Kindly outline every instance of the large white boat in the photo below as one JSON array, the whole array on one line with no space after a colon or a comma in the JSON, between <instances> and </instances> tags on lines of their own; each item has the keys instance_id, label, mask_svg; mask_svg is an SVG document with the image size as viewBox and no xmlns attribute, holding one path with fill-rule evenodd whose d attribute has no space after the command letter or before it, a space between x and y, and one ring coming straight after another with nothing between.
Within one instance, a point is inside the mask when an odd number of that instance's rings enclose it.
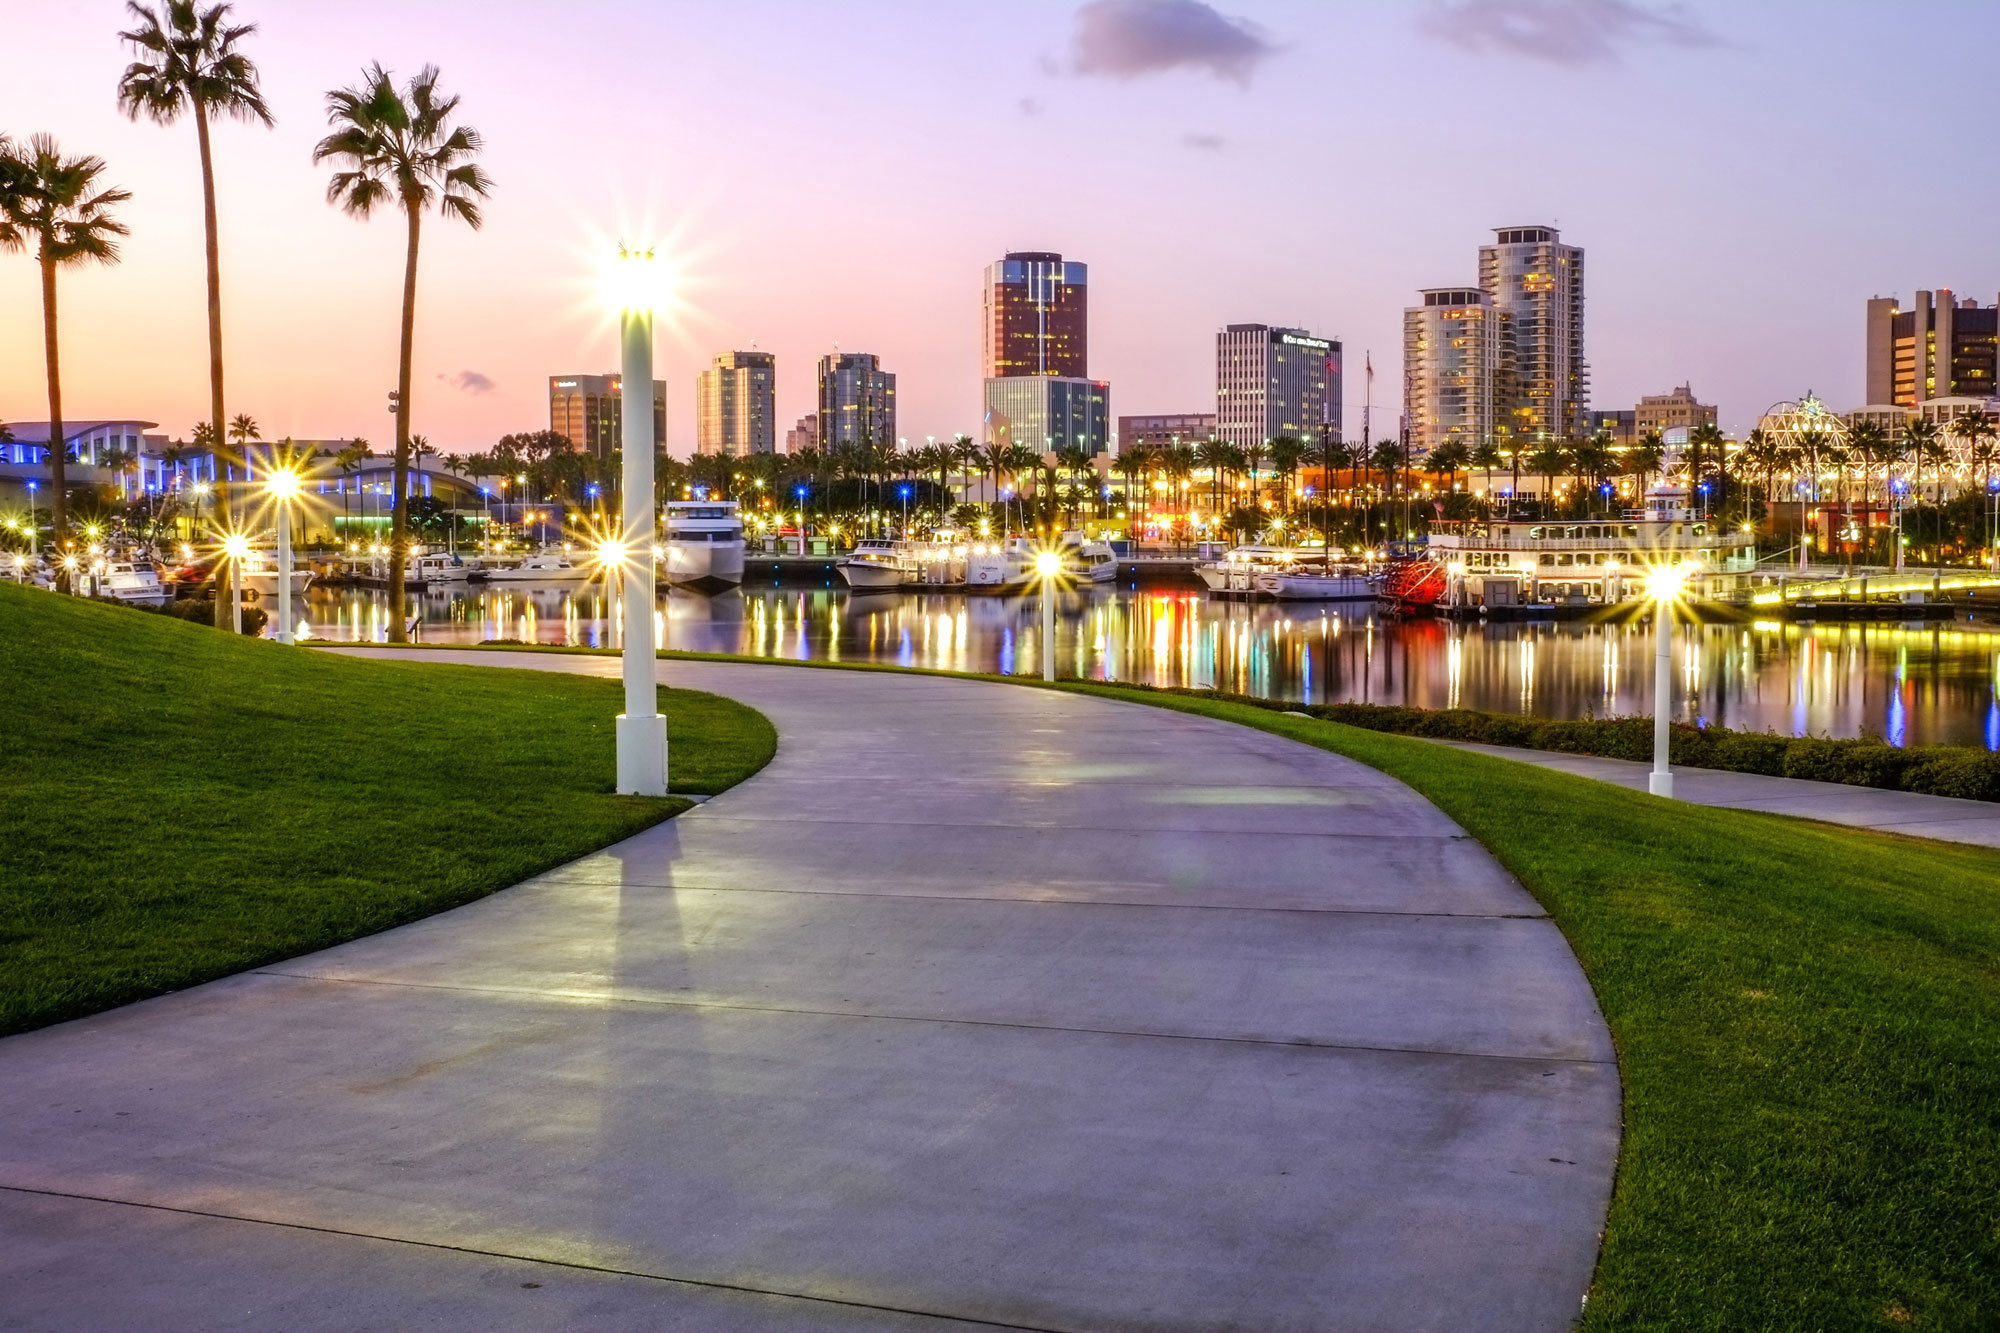
<instances>
[{"instance_id":1,"label":"large white boat","mask_svg":"<svg viewBox=\"0 0 2000 1333\"><path fill-rule=\"evenodd\" d=\"M1080 532L1070 531L1064 533L1059 541L1059 550L1062 556L1065 573L1072 578L1093 583L1104 583L1116 581L1118 561L1115 551L1107 541L1089 538Z\"/></svg>"},{"instance_id":2,"label":"large white boat","mask_svg":"<svg viewBox=\"0 0 2000 1333\"><path fill-rule=\"evenodd\" d=\"M588 582L597 574L592 567L575 563L568 554L559 550L546 550L528 556L516 564L486 567L486 580L492 583L520 583L553 584Z\"/></svg>"},{"instance_id":3,"label":"large white boat","mask_svg":"<svg viewBox=\"0 0 2000 1333\"><path fill-rule=\"evenodd\" d=\"M1316 563L1295 563L1255 576L1254 585L1258 593L1283 601L1373 601L1378 594L1380 580L1363 566Z\"/></svg>"},{"instance_id":4,"label":"large white boat","mask_svg":"<svg viewBox=\"0 0 2000 1333\"><path fill-rule=\"evenodd\" d=\"M150 606L163 606L171 599L171 591L164 586L157 571L151 564L132 560L110 560L93 577L98 593L130 604Z\"/></svg>"},{"instance_id":5,"label":"large white boat","mask_svg":"<svg viewBox=\"0 0 2000 1333\"><path fill-rule=\"evenodd\" d=\"M1647 492L1644 510L1626 516L1574 520L1500 519L1436 522L1428 539L1429 577L1400 580L1425 594L1408 600L1487 608L1609 605L1646 596L1646 576L1653 567L1671 565L1682 569L1688 594L1698 599L1727 599L1748 591L1757 564L1754 536L1718 521L1693 515L1685 488L1666 487Z\"/></svg>"},{"instance_id":6,"label":"large white boat","mask_svg":"<svg viewBox=\"0 0 2000 1333\"><path fill-rule=\"evenodd\" d=\"M438 553L416 556L406 567L406 584L420 584L426 587L439 588L469 581L475 568L454 554Z\"/></svg>"},{"instance_id":7,"label":"large white boat","mask_svg":"<svg viewBox=\"0 0 2000 1333\"><path fill-rule=\"evenodd\" d=\"M735 501L671 501L666 505L664 555L666 580L671 584L700 587L718 587L740 585L744 576L745 548L741 518Z\"/></svg>"},{"instance_id":8,"label":"large white boat","mask_svg":"<svg viewBox=\"0 0 2000 1333\"><path fill-rule=\"evenodd\" d=\"M1255 544L1233 547L1219 560L1197 563L1195 572L1210 593L1243 597L1254 596L1258 592L1257 579L1282 567L1296 563L1302 552L1292 547Z\"/></svg>"},{"instance_id":9,"label":"large white boat","mask_svg":"<svg viewBox=\"0 0 2000 1333\"><path fill-rule=\"evenodd\" d=\"M258 548L248 552L239 563L238 572L241 587L257 594L260 598L278 596L278 571L275 551ZM305 560L295 554L291 583L293 594L303 593L317 577Z\"/></svg>"},{"instance_id":10,"label":"large white boat","mask_svg":"<svg viewBox=\"0 0 2000 1333\"><path fill-rule=\"evenodd\" d=\"M1012 537L998 543L975 543L969 548L966 564L966 583L970 589L987 591L1023 589L1036 578L1036 552L1024 538Z\"/></svg>"},{"instance_id":11,"label":"large white boat","mask_svg":"<svg viewBox=\"0 0 2000 1333\"><path fill-rule=\"evenodd\" d=\"M837 569L848 586L857 591L890 591L899 589L913 578L915 570L908 543L889 539L864 539L857 542L852 551L837 562Z\"/></svg>"}]
</instances>

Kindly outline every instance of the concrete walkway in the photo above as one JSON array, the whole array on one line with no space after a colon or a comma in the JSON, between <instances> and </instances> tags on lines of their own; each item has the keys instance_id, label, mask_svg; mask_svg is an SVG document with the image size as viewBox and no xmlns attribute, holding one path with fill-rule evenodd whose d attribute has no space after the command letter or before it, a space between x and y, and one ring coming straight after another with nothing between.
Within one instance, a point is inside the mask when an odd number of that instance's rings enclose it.
<instances>
[{"instance_id":1,"label":"concrete walkway","mask_svg":"<svg viewBox=\"0 0 2000 1333\"><path fill-rule=\"evenodd\" d=\"M768 666L668 663L662 678L740 698L774 719L781 750L763 775L652 831L467 907L326 952L0 1043L0 1327L630 1327L702 1329L1557 1330L1568 1327L1591 1272L1618 1145L1619 1087L1608 1035L1566 943L1514 881L1431 805L1374 770L1264 733L1134 705L988 683ZM430 652L423 658L609 675L610 659Z\"/></svg>"},{"instance_id":2,"label":"concrete walkway","mask_svg":"<svg viewBox=\"0 0 2000 1333\"><path fill-rule=\"evenodd\" d=\"M1678 767L1674 769L1675 798L1698 804L1782 814L1919 837L2000 847L2000 804L1914 793L1761 775ZM1604 781L1641 791L1646 790L1650 764L1606 758L1442 740L1438 743Z\"/></svg>"}]
</instances>

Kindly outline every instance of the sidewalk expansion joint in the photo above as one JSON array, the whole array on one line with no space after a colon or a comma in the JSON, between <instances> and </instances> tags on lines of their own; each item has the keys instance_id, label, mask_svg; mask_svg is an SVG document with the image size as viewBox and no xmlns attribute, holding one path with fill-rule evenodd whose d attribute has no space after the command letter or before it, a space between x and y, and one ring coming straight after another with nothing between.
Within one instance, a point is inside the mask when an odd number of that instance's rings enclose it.
<instances>
[{"instance_id":1,"label":"sidewalk expansion joint","mask_svg":"<svg viewBox=\"0 0 2000 1333\"><path fill-rule=\"evenodd\" d=\"M694 1278L683 1277L411 1237L387 1235L367 1231L96 1195L0 1183L0 1191L40 1197L80 1201L392 1244L534 1264L554 1268L625 1277L717 1291L790 1300L956 1322L978 1327L1018 1330L1022 1333L1074 1333L1078 1331L1044 1326L1007 1323L975 1317Z\"/></svg>"},{"instance_id":2,"label":"sidewalk expansion joint","mask_svg":"<svg viewBox=\"0 0 2000 1333\"><path fill-rule=\"evenodd\" d=\"M1516 1063L1616 1067L1616 1060L1574 1056L1542 1056L1361 1043L1100 1028L996 1020L755 1005L546 988L454 984L257 969L253 974L292 981L537 998L552 1000L887 1022L950 1025L1051 1033L1293 1049L1360 1052L1478 1061L1489 1060Z\"/></svg>"}]
</instances>

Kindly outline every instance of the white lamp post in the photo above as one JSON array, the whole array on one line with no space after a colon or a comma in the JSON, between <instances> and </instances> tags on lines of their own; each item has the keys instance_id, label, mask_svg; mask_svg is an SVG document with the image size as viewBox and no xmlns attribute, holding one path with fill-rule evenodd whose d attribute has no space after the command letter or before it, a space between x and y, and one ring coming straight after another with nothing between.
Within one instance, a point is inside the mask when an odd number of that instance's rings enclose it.
<instances>
[{"instance_id":1,"label":"white lamp post","mask_svg":"<svg viewBox=\"0 0 2000 1333\"><path fill-rule=\"evenodd\" d=\"M1058 580L1062 572L1062 561L1059 552L1046 550L1038 554L1036 565L1041 584L1040 597L1042 608L1042 674L1045 681L1053 683L1056 679L1055 620L1055 593Z\"/></svg>"},{"instance_id":2,"label":"white lamp post","mask_svg":"<svg viewBox=\"0 0 2000 1333\"><path fill-rule=\"evenodd\" d=\"M662 797L667 794L667 721L657 710L655 606L656 574L652 553L655 542L653 368L653 251L621 248L620 262L625 288L621 324L621 410L623 470L623 520L620 546L623 560L623 675L626 711L616 719L618 793Z\"/></svg>"},{"instance_id":3,"label":"white lamp post","mask_svg":"<svg viewBox=\"0 0 2000 1333\"><path fill-rule=\"evenodd\" d=\"M1671 678L1671 649L1673 634L1673 608L1682 588L1684 573L1678 566L1660 566L1648 576L1648 589L1655 603L1656 655L1654 751L1654 768L1649 775L1648 789L1651 794L1672 799L1674 784L1669 761L1672 683Z\"/></svg>"},{"instance_id":4,"label":"white lamp post","mask_svg":"<svg viewBox=\"0 0 2000 1333\"><path fill-rule=\"evenodd\" d=\"M268 474L266 489L275 503L277 534L277 590L278 642L288 645L294 643L294 633L290 616L290 597L293 584L293 556L291 542L291 505L300 491L300 480L297 473L285 468L274 468Z\"/></svg>"},{"instance_id":5,"label":"white lamp post","mask_svg":"<svg viewBox=\"0 0 2000 1333\"><path fill-rule=\"evenodd\" d=\"M229 593L231 600L232 631L239 636L242 632L242 569L249 552L249 543L246 537L239 533L231 533L225 536L223 544L226 558L230 566Z\"/></svg>"}]
</instances>

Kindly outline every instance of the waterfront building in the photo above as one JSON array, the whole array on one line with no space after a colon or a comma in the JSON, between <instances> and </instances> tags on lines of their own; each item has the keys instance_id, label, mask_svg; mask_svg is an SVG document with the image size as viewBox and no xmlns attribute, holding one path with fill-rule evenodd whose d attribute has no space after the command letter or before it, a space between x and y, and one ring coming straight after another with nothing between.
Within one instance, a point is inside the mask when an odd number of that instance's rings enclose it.
<instances>
[{"instance_id":1,"label":"waterfront building","mask_svg":"<svg viewBox=\"0 0 2000 1333\"><path fill-rule=\"evenodd\" d=\"M1279 436L1292 436L1316 447L1330 422L1337 432L1341 408L1341 343L1299 329L1248 323L1228 325L1217 333L1216 390L1216 432L1221 439L1239 448L1265 445Z\"/></svg>"},{"instance_id":2,"label":"waterfront building","mask_svg":"<svg viewBox=\"0 0 2000 1333\"><path fill-rule=\"evenodd\" d=\"M1868 404L1913 407L1930 399L1952 397L1991 397L2000 391L2000 308L1979 305L1974 297L1956 301L1950 289L1916 291L1911 308L1904 311L1896 298L1870 298L1866 310L1866 366L1865 399Z\"/></svg>"},{"instance_id":3,"label":"waterfront building","mask_svg":"<svg viewBox=\"0 0 2000 1333\"><path fill-rule=\"evenodd\" d=\"M697 453L732 457L775 452L775 358L769 351L727 352L715 357L713 366L697 375Z\"/></svg>"},{"instance_id":4,"label":"waterfront building","mask_svg":"<svg viewBox=\"0 0 2000 1333\"><path fill-rule=\"evenodd\" d=\"M1513 391L1504 404L1515 435L1528 445L1555 439L1583 437L1588 431L1588 370L1584 355L1584 250L1564 243L1553 226L1496 228L1496 241L1479 249L1479 284L1496 308L1509 317L1513 346Z\"/></svg>"},{"instance_id":5,"label":"waterfront building","mask_svg":"<svg viewBox=\"0 0 2000 1333\"><path fill-rule=\"evenodd\" d=\"M622 447L621 378L618 374L589 375L558 375L550 378L550 430L570 440L577 448L601 458ZM656 451L666 448L666 390L664 380L653 381L654 412L654 444Z\"/></svg>"},{"instance_id":6,"label":"waterfront building","mask_svg":"<svg viewBox=\"0 0 2000 1333\"><path fill-rule=\"evenodd\" d=\"M1608 437L1614 445L1622 446L1634 443L1637 438L1637 412L1630 410L1593 410L1590 414L1590 435Z\"/></svg>"},{"instance_id":7,"label":"waterfront building","mask_svg":"<svg viewBox=\"0 0 2000 1333\"><path fill-rule=\"evenodd\" d=\"M1011 252L985 269L982 305L983 376L990 379L1024 376L1054 376L1080 379L1087 376L1087 266L1051 252Z\"/></svg>"},{"instance_id":8,"label":"waterfront building","mask_svg":"<svg viewBox=\"0 0 2000 1333\"><path fill-rule=\"evenodd\" d=\"M1699 404L1692 393L1690 385L1681 385L1668 394L1643 396L1633 413L1635 434L1640 437L1651 431L1665 432L1675 428L1691 429L1698 426L1716 424L1718 419L1716 406Z\"/></svg>"},{"instance_id":9,"label":"waterfront building","mask_svg":"<svg viewBox=\"0 0 2000 1333\"><path fill-rule=\"evenodd\" d=\"M1422 303L1404 311L1404 357L1409 444L1413 457L1422 457L1440 445L1456 442L1472 450L1490 442L1506 449L1513 438L1513 421L1508 409L1514 398L1512 316L1479 287L1451 287L1422 290Z\"/></svg>"},{"instance_id":10,"label":"waterfront building","mask_svg":"<svg viewBox=\"0 0 2000 1333\"><path fill-rule=\"evenodd\" d=\"M1191 444L1215 436L1218 418L1212 413L1185 413L1179 414L1120 416L1118 420L1116 444L1119 453L1136 448L1157 448Z\"/></svg>"},{"instance_id":11,"label":"waterfront building","mask_svg":"<svg viewBox=\"0 0 2000 1333\"><path fill-rule=\"evenodd\" d=\"M171 444L166 436L152 433L158 422L130 419L89 419L65 421L63 429L64 457L69 460L66 489L74 491L96 486L122 485L126 488L157 489L169 486L172 472L163 458ZM50 425L47 421L14 421L6 424L13 441L0 443L0 504L21 505L33 494L38 506L47 505ZM205 469L205 476L213 477L217 460L205 453L188 464ZM116 457L122 463L128 455L131 462L116 472L106 465Z\"/></svg>"},{"instance_id":12,"label":"waterfront building","mask_svg":"<svg viewBox=\"0 0 2000 1333\"><path fill-rule=\"evenodd\" d=\"M1109 387L1106 382L1063 376L990 377L984 381L983 433L986 444L1023 445L1040 455L1065 446L1079 446L1092 459L1108 453L1110 441Z\"/></svg>"},{"instance_id":13,"label":"waterfront building","mask_svg":"<svg viewBox=\"0 0 2000 1333\"><path fill-rule=\"evenodd\" d=\"M817 449L819 439L818 416L816 412L804 414L786 433L784 448L785 453L794 455Z\"/></svg>"},{"instance_id":14,"label":"waterfront building","mask_svg":"<svg viewBox=\"0 0 2000 1333\"><path fill-rule=\"evenodd\" d=\"M879 446L896 442L895 374L881 370L878 357L869 353L835 353L821 358L818 364L818 400L817 415L818 447L823 449L845 444L866 443Z\"/></svg>"}]
</instances>

